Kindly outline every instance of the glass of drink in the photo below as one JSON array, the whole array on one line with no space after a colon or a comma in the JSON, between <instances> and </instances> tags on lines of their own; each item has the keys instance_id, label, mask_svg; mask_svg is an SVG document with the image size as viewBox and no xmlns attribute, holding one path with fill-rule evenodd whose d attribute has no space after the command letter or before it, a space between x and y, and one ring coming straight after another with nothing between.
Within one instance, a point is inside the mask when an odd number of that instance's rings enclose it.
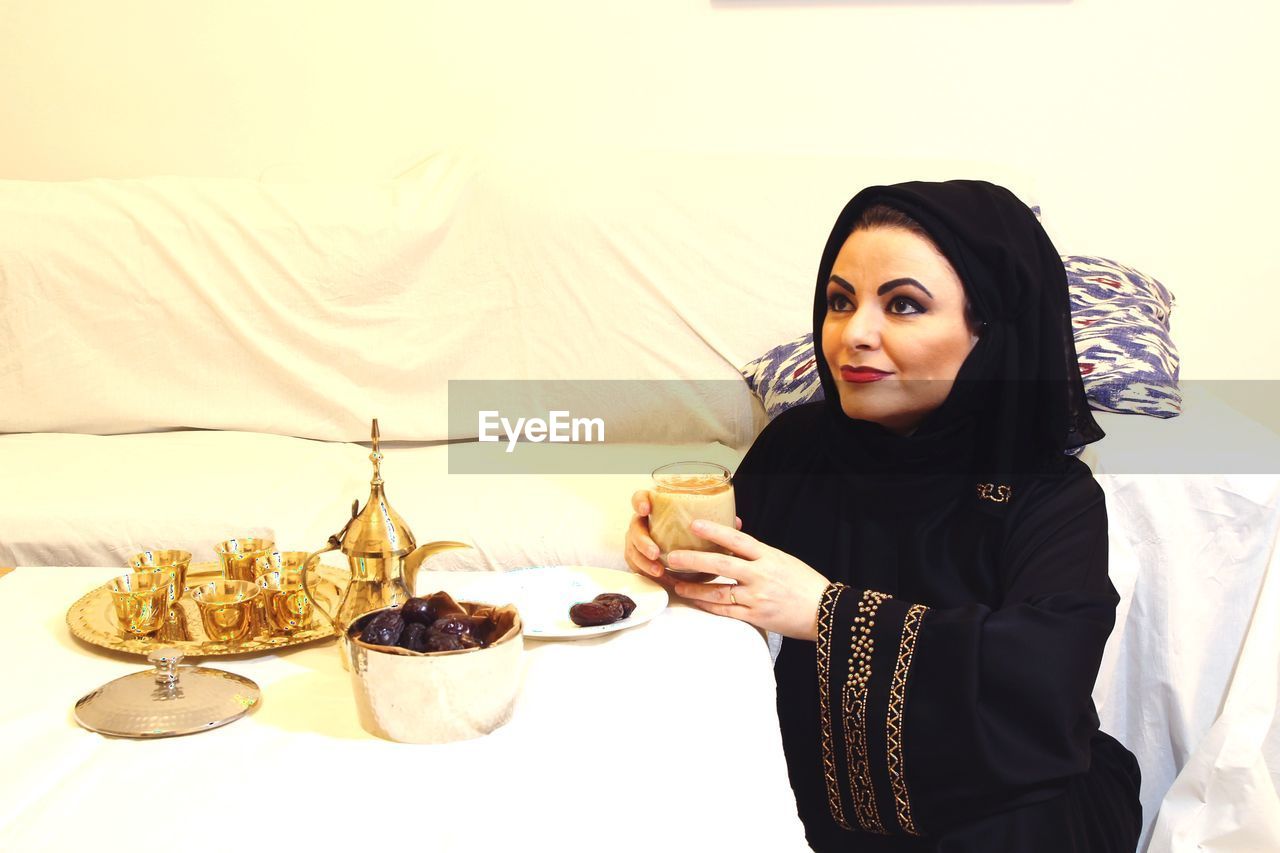
<instances>
[{"instance_id":1,"label":"glass of drink","mask_svg":"<svg viewBox=\"0 0 1280 853\"><path fill-rule=\"evenodd\" d=\"M723 466L710 462L684 461L661 466L652 472L654 486L650 493L650 535L660 549L660 560L664 566L668 566L667 554L673 550L689 550L717 553L729 553L726 549L694 534L689 527L694 520L703 519L733 527L736 509L730 472ZM709 573L673 570L668 567L667 573L679 580L693 582L708 582L717 576Z\"/></svg>"}]
</instances>

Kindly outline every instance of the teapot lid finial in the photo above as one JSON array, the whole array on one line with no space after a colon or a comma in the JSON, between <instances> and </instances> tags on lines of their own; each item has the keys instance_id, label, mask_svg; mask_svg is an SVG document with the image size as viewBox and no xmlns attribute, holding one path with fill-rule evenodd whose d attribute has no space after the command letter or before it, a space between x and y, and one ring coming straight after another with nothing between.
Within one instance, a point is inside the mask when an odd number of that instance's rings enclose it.
<instances>
[{"instance_id":1,"label":"teapot lid finial","mask_svg":"<svg viewBox=\"0 0 1280 853\"><path fill-rule=\"evenodd\" d=\"M401 517L390 505L386 497L380 466L384 458L380 448L380 433L378 421L375 417L372 422L371 435L372 450L369 457L373 465L373 476L369 498L350 523L342 541L342 550L349 555L378 556L409 553L415 546L413 534Z\"/></svg>"},{"instance_id":2,"label":"teapot lid finial","mask_svg":"<svg viewBox=\"0 0 1280 853\"><path fill-rule=\"evenodd\" d=\"M372 451L369 458L373 464L374 474L372 483L377 484L382 482L380 470L380 466L383 456L380 450L380 433L378 423L378 419L374 418L372 422L371 437Z\"/></svg>"}]
</instances>

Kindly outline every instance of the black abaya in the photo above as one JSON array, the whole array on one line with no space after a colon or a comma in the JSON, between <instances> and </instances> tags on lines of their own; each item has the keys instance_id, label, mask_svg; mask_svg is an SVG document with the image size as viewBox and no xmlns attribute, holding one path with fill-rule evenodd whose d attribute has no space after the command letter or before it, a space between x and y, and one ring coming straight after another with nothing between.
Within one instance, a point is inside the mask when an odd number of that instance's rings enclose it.
<instances>
[{"instance_id":1,"label":"black abaya","mask_svg":"<svg viewBox=\"0 0 1280 853\"><path fill-rule=\"evenodd\" d=\"M1025 483L1006 518L975 513L966 494L941 490L916 494L914 514L874 490L852 495L812 435L821 428L818 404L785 412L762 433L734 476L742 529L815 567L843 588L831 617L828 670L820 673L815 643L786 639L777 662L778 710L792 784L810 844L818 851L1133 851L1141 827L1137 766L1131 754L1099 729L1090 694L1118 599L1107 577L1106 514L1101 491L1083 463L1065 459L1062 472ZM875 610L865 702L860 714L846 714L844 687L859 658L850 640L865 589L888 594ZM821 725L825 699L831 730Z\"/></svg>"}]
</instances>

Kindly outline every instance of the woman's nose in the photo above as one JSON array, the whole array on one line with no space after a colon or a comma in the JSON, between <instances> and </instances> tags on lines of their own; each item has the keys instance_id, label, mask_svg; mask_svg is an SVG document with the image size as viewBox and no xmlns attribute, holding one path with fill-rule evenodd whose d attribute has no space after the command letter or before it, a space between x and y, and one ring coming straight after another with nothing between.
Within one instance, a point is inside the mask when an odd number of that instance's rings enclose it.
<instances>
[{"instance_id":1,"label":"woman's nose","mask_svg":"<svg viewBox=\"0 0 1280 853\"><path fill-rule=\"evenodd\" d=\"M874 312L864 309L853 311L846 323L842 335L843 342L849 349L877 349L880 345L880 327L879 318L875 316Z\"/></svg>"}]
</instances>

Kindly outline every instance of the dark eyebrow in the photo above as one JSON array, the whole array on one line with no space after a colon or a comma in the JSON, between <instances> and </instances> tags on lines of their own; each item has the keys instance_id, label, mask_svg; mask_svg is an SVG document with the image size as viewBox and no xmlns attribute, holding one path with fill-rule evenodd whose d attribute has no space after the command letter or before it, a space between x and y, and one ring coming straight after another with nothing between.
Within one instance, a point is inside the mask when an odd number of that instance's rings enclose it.
<instances>
[{"instance_id":1,"label":"dark eyebrow","mask_svg":"<svg viewBox=\"0 0 1280 853\"><path fill-rule=\"evenodd\" d=\"M854 289L852 285L842 278L834 274L830 276L829 281L836 284L850 293L854 293Z\"/></svg>"},{"instance_id":2,"label":"dark eyebrow","mask_svg":"<svg viewBox=\"0 0 1280 853\"><path fill-rule=\"evenodd\" d=\"M915 279L908 277L902 277L887 282L881 285L877 291L877 295L883 295L900 286L913 286L921 290L930 298L934 298L931 292Z\"/></svg>"},{"instance_id":3,"label":"dark eyebrow","mask_svg":"<svg viewBox=\"0 0 1280 853\"><path fill-rule=\"evenodd\" d=\"M882 296L897 287L910 285L918 288L931 298L934 298L931 292L918 281L909 277L902 277L885 282L877 290L877 295ZM853 294L854 290L852 285L842 278L836 275L831 275L829 280Z\"/></svg>"}]
</instances>

